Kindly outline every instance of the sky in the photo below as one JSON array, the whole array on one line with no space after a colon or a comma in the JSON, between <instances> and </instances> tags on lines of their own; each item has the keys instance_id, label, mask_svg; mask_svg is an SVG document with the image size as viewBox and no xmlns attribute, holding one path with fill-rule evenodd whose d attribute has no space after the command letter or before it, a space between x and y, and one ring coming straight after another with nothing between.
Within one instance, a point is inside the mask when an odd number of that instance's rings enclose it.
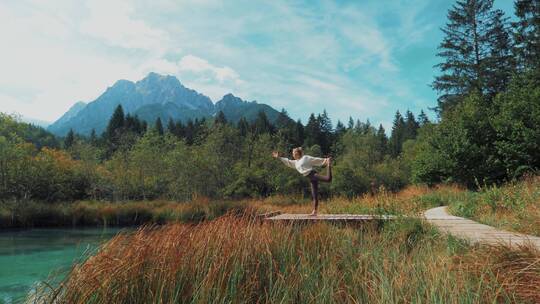
<instances>
[{"instance_id":1,"label":"sky","mask_svg":"<svg viewBox=\"0 0 540 304\"><path fill-rule=\"evenodd\" d=\"M339 120L346 122L350 116L390 128L396 110L418 113L423 109L432 117L436 116L428 109L436 105L437 94L429 86L438 72L433 66L438 63L437 48L443 37L440 29L446 22L447 11L456 2L452 0L383 0L329 1L307 0L303 1L201 0L104 1L96 0L0 1L0 112L17 113L23 116L53 122L78 101L91 102L119 79L140 80L150 72L173 75L184 85L210 97L214 103L229 92L244 99L268 104L277 109L285 108L291 117L306 122L310 114L327 111L334 124ZM495 0L495 7L502 9L509 15L513 14L513 0Z\"/></svg>"}]
</instances>

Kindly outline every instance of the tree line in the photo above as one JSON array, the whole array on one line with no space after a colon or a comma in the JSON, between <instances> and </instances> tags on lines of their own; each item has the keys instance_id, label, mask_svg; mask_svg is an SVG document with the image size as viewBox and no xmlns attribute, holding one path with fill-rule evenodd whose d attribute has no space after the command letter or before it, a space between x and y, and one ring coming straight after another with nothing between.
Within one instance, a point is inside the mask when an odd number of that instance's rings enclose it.
<instances>
[{"instance_id":1,"label":"tree line","mask_svg":"<svg viewBox=\"0 0 540 304\"><path fill-rule=\"evenodd\" d=\"M150 199L162 197L183 200L197 196L241 198L265 196L278 193L287 194L308 195L308 182L294 171L284 167L270 157L271 151L276 149L288 153L293 147L304 146L309 154L320 156L331 155L338 159L335 172L337 182L330 188L323 189L326 194L334 193L352 196L366 192L374 181L396 190L407 183L407 173L394 174L396 156L405 140L414 138L421 124L409 110L403 119L398 111L390 139L381 124L377 129L367 122L350 119L347 126L338 121L335 128L326 111L320 114L311 114L305 126L299 121L292 120L283 108L274 123L270 122L265 113L260 111L253 121L242 118L235 124L228 121L222 111L212 119L197 119L185 122L169 120L165 127L159 117L152 125L126 113L120 104L112 115L104 132L98 136L94 131L87 137L79 135L71 130L64 139L53 138L59 143L42 147L25 139L25 135L32 127L6 115L0 118L0 137L4 153L0 156L9 166L0 166L1 179L0 196L5 199L31 199L51 201L83 199L87 198L113 200ZM358 153L365 150L366 156ZM351 182L356 184L350 189Z\"/></svg>"}]
</instances>

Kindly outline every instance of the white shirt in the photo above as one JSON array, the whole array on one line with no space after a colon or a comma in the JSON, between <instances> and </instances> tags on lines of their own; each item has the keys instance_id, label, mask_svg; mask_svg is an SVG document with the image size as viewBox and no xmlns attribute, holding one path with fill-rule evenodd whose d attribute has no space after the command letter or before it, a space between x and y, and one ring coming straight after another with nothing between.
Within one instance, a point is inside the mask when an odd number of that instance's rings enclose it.
<instances>
[{"instance_id":1,"label":"white shirt","mask_svg":"<svg viewBox=\"0 0 540 304\"><path fill-rule=\"evenodd\" d=\"M280 157L280 159L286 166L296 169L300 173L305 176L309 175L309 173L313 170L314 166L323 166L326 162L326 158L320 158L314 157L307 155L303 155L300 159L296 160L292 160L284 157Z\"/></svg>"}]
</instances>

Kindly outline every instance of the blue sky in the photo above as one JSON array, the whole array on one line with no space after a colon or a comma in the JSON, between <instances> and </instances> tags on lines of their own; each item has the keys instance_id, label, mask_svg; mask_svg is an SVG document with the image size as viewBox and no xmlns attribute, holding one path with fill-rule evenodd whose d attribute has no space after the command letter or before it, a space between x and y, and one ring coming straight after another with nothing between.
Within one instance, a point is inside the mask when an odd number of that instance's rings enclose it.
<instances>
[{"instance_id":1,"label":"blue sky","mask_svg":"<svg viewBox=\"0 0 540 304\"><path fill-rule=\"evenodd\" d=\"M435 55L442 36L440 29L446 22L446 13L455 1L445 0L270 1L164 0L144 1L0 1L0 40L0 111L50 121L57 119L76 101L92 101L118 79L139 80L151 71L174 75L185 85L207 95L215 102L229 91L244 99L266 103L278 109L285 108L294 119L300 118L304 123L311 112L319 113L326 109L334 123L339 119L346 121L351 116L389 127L396 110L417 112L435 106L437 96L429 86L437 72L433 67L439 60ZM496 0L494 5L511 15L513 11L513 0Z\"/></svg>"}]
</instances>

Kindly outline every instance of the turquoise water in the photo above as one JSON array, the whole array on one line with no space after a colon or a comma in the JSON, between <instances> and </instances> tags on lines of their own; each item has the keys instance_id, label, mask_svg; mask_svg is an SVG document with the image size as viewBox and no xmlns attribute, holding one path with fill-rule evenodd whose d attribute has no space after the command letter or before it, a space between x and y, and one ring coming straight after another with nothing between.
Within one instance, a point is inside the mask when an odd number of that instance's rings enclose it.
<instances>
[{"instance_id":1,"label":"turquoise water","mask_svg":"<svg viewBox=\"0 0 540 304\"><path fill-rule=\"evenodd\" d=\"M40 229L0 231L0 304L21 303L36 284L46 279L51 275L59 278L63 277L74 263L94 252L98 245L111 238L121 230L116 228L98 229Z\"/></svg>"}]
</instances>

